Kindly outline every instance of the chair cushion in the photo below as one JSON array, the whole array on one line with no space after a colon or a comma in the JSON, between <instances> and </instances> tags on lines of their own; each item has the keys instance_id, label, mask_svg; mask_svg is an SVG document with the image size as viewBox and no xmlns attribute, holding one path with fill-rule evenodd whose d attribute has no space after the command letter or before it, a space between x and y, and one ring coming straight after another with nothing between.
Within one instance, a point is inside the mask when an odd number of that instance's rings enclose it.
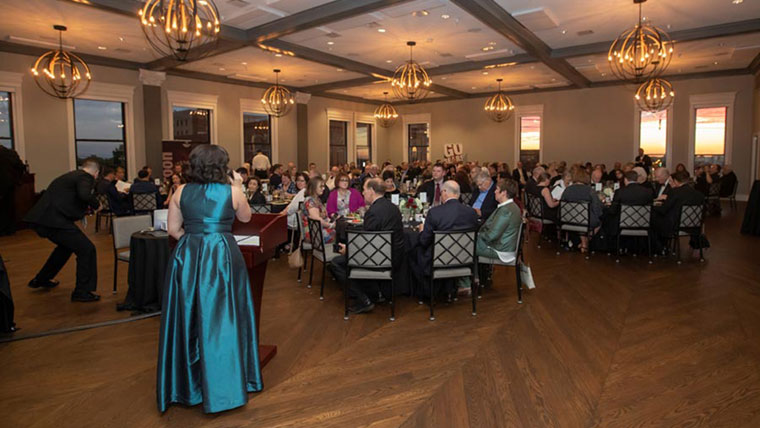
<instances>
[{"instance_id":1,"label":"chair cushion","mask_svg":"<svg viewBox=\"0 0 760 428\"><path fill-rule=\"evenodd\" d=\"M433 279L451 278L462 277L468 277L472 275L472 270L467 267L460 267L456 268L439 268L433 270Z\"/></svg>"},{"instance_id":2,"label":"chair cushion","mask_svg":"<svg viewBox=\"0 0 760 428\"><path fill-rule=\"evenodd\" d=\"M303 250L308 250L308 251L312 250L312 244L308 242L302 242L301 246Z\"/></svg>"},{"instance_id":3,"label":"chair cushion","mask_svg":"<svg viewBox=\"0 0 760 428\"><path fill-rule=\"evenodd\" d=\"M543 224L554 224L554 222L552 220L544 219L542 221Z\"/></svg>"},{"instance_id":4,"label":"chair cushion","mask_svg":"<svg viewBox=\"0 0 760 428\"><path fill-rule=\"evenodd\" d=\"M561 225L561 230L571 231L578 232L588 232L588 228L586 226L566 225Z\"/></svg>"},{"instance_id":5,"label":"chair cushion","mask_svg":"<svg viewBox=\"0 0 760 428\"><path fill-rule=\"evenodd\" d=\"M392 280L391 270L375 270L355 268L350 270L349 279L360 279L383 280Z\"/></svg>"},{"instance_id":6,"label":"chair cushion","mask_svg":"<svg viewBox=\"0 0 760 428\"><path fill-rule=\"evenodd\" d=\"M128 249L127 251L119 252L117 255L117 259L123 261L127 261L127 263L130 259L130 252Z\"/></svg>"},{"instance_id":7,"label":"chair cushion","mask_svg":"<svg viewBox=\"0 0 760 428\"><path fill-rule=\"evenodd\" d=\"M648 236L648 231L646 230L630 230L624 229L620 231L620 235L623 236Z\"/></svg>"},{"instance_id":8,"label":"chair cushion","mask_svg":"<svg viewBox=\"0 0 760 428\"><path fill-rule=\"evenodd\" d=\"M516 253L508 253L507 262L503 261L499 258L478 257L479 263L506 266L515 266L516 257Z\"/></svg>"},{"instance_id":9,"label":"chair cushion","mask_svg":"<svg viewBox=\"0 0 760 428\"><path fill-rule=\"evenodd\" d=\"M325 252L324 256L326 260L326 262L331 262L333 258L334 258L340 254L338 254L332 251L332 246L331 244L327 244L326 246L325 244ZM322 252L317 251L313 251L313 254L316 259L320 261L325 262Z\"/></svg>"}]
</instances>

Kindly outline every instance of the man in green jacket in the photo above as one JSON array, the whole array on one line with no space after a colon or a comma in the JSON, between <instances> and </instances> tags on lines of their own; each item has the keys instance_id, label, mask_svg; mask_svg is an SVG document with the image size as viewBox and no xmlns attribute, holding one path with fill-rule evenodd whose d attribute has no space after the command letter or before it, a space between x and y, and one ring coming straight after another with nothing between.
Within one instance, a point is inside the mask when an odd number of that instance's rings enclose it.
<instances>
[{"instance_id":1,"label":"man in green jacket","mask_svg":"<svg viewBox=\"0 0 760 428\"><path fill-rule=\"evenodd\" d=\"M513 179L499 179L495 191L495 197L498 203L498 207L489 217L480 229L477 238L477 256L499 259L497 252L515 252L517 247L517 238L522 220L520 208L514 202L518 189L518 185Z\"/></svg>"}]
</instances>

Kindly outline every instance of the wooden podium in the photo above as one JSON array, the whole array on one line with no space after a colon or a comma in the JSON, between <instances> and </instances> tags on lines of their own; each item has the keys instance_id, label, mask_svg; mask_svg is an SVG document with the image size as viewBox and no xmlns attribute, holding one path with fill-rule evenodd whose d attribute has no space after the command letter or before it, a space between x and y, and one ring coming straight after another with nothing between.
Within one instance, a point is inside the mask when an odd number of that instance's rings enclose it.
<instances>
[{"instance_id":1,"label":"wooden podium","mask_svg":"<svg viewBox=\"0 0 760 428\"><path fill-rule=\"evenodd\" d=\"M239 246L245 261L253 293L257 339L259 349L260 365L264 366L276 355L277 349L276 345L262 345L259 340L262 297L267 265L268 260L274 256L277 247L287 241L287 217L274 214L253 214L249 223L240 222L236 219L232 227L232 233L236 235L259 236L259 245L243 245Z\"/></svg>"}]
</instances>

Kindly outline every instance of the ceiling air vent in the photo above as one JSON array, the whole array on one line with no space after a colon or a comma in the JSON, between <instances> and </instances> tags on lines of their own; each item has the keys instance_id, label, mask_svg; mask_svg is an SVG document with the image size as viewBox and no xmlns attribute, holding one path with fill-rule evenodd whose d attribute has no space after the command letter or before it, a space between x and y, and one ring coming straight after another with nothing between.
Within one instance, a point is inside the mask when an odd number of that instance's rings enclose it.
<instances>
[{"instance_id":1,"label":"ceiling air vent","mask_svg":"<svg viewBox=\"0 0 760 428\"><path fill-rule=\"evenodd\" d=\"M578 37L579 36L585 36L590 35L594 33L593 30L584 30L577 32Z\"/></svg>"},{"instance_id":2,"label":"ceiling air vent","mask_svg":"<svg viewBox=\"0 0 760 428\"><path fill-rule=\"evenodd\" d=\"M536 8L515 12L513 16L518 20L526 27L532 31L539 31L552 29L558 27L558 21L557 19L550 10L543 8Z\"/></svg>"},{"instance_id":3,"label":"ceiling air vent","mask_svg":"<svg viewBox=\"0 0 760 428\"><path fill-rule=\"evenodd\" d=\"M469 33L478 33L482 31L482 30L483 29L475 27L477 28L471 28L466 31Z\"/></svg>"},{"instance_id":4,"label":"ceiling air vent","mask_svg":"<svg viewBox=\"0 0 760 428\"><path fill-rule=\"evenodd\" d=\"M250 5L250 3L244 0L227 0L227 4L237 7L242 8L246 7Z\"/></svg>"},{"instance_id":5,"label":"ceiling air vent","mask_svg":"<svg viewBox=\"0 0 760 428\"><path fill-rule=\"evenodd\" d=\"M326 33L325 36L331 38L336 38L341 37L341 34L334 32L329 32L331 33Z\"/></svg>"},{"instance_id":6,"label":"ceiling air vent","mask_svg":"<svg viewBox=\"0 0 760 428\"><path fill-rule=\"evenodd\" d=\"M452 57L452 54L447 52L437 52L437 53L440 57L444 57L444 58L448 57Z\"/></svg>"},{"instance_id":7,"label":"ceiling air vent","mask_svg":"<svg viewBox=\"0 0 760 428\"><path fill-rule=\"evenodd\" d=\"M367 25L368 28L377 28L381 25L374 21L370 22Z\"/></svg>"}]
</instances>

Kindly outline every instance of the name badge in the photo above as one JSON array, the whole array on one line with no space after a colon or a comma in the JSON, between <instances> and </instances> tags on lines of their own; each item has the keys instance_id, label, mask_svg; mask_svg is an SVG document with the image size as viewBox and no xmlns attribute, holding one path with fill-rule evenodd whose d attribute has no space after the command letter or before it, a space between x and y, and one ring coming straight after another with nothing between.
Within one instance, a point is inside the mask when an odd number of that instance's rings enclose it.
<instances>
[{"instance_id":1,"label":"name badge","mask_svg":"<svg viewBox=\"0 0 760 428\"><path fill-rule=\"evenodd\" d=\"M395 205L399 205L399 194L392 194L391 197L391 202Z\"/></svg>"}]
</instances>

